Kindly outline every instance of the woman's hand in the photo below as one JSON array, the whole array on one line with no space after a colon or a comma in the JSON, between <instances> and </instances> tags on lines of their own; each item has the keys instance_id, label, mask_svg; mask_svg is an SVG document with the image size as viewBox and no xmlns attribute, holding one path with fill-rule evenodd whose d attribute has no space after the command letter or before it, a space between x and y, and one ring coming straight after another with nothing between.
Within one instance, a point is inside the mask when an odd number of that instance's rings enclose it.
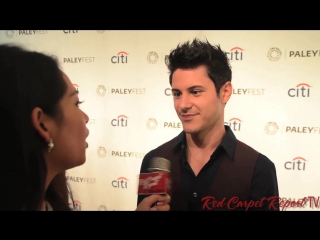
<instances>
[{"instance_id":1,"label":"woman's hand","mask_svg":"<svg viewBox=\"0 0 320 240\"><path fill-rule=\"evenodd\" d=\"M164 195L150 195L142 200L142 201L138 206L136 210L137 211L169 211L170 209L169 203L170 201L170 196L168 195L162 196ZM153 208L152 206L156 203L156 204Z\"/></svg>"}]
</instances>

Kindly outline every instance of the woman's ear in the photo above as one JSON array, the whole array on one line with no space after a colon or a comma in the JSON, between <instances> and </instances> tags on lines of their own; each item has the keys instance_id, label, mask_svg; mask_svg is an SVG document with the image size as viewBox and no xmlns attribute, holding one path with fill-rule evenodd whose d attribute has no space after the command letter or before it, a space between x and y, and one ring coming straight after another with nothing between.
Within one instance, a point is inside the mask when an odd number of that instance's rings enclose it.
<instances>
[{"instance_id":1,"label":"woman's ear","mask_svg":"<svg viewBox=\"0 0 320 240\"><path fill-rule=\"evenodd\" d=\"M33 126L38 133L43 139L45 142L49 142L49 141L51 137L49 131L52 119L51 117L50 117L42 111L42 109L38 107L37 107L33 109L31 114L31 118Z\"/></svg>"}]
</instances>

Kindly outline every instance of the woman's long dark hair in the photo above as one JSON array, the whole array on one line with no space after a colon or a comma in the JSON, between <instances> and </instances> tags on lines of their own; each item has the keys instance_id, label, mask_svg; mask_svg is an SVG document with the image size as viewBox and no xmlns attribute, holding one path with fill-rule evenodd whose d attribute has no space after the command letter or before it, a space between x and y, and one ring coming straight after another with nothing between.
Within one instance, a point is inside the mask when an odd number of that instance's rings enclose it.
<instances>
[{"instance_id":1,"label":"woman's long dark hair","mask_svg":"<svg viewBox=\"0 0 320 240\"><path fill-rule=\"evenodd\" d=\"M65 172L56 175L47 189L46 193L44 193L45 183L47 172L44 156L44 151L47 145L34 129L31 119L31 112L35 107L39 107L47 114L59 120L62 116L59 105L59 102L65 93L67 88L56 60L46 55L36 52L29 51L15 45L4 44L0 46L0 210L25 210L29 211L40 210L41 204L44 196L55 210L70 210L68 199L68 187Z\"/></svg>"}]
</instances>

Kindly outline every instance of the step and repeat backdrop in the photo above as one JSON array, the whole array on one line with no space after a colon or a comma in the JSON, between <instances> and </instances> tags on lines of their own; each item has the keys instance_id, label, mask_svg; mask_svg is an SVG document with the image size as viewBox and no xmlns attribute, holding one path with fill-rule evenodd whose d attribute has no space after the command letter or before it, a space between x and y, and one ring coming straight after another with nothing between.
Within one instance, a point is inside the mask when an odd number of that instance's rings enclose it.
<instances>
[{"instance_id":1,"label":"step and repeat backdrop","mask_svg":"<svg viewBox=\"0 0 320 240\"><path fill-rule=\"evenodd\" d=\"M320 103L320 31L120 31L98 30L1 30L0 35L0 43L14 43L52 56L58 59L62 69L69 77L80 93L78 98L85 101L80 107L89 115L88 127L91 133L88 138L87 161L83 166L68 170L67 176L73 190L78 210L105 210L110 211L135 210L137 197L138 176L141 162L146 153L179 134L182 130L182 126L175 112L170 88L168 71L165 64L166 59L171 50L181 43L194 38L206 39L213 44L220 44L221 48L226 51L231 62L233 74L233 94L225 109L225 124L229 125L238 139L248 144L272 160L276 166L280 196L287 199L296 200L306 197L315 197L315 201L311 201L302 208L290 208L286 210L319 210L317 199L320 194Z\"/></svg>"}]
</instances>

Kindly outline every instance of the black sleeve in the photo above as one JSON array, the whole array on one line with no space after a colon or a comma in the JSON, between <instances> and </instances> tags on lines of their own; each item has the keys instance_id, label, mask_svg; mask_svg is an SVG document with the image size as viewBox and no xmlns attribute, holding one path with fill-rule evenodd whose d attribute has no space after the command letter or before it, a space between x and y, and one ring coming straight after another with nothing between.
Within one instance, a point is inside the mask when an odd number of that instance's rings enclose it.
<instances>
[{"instance_id":1,"label":"black sleeve","mask_svg":"<svg viewBox=\"0 0 320 240\"><path fill-rule=\"evenodd\" d=\"M274 163L261 153L259 156L254 170L251 189L250 200L259 201L263 200L263 204L259 205L259 207L253 207L248 210L253 211L279 211L279 195L277 177L276 173L276 169Z\"/></svg>"},{"instance_id":2,"label":"black sleeve","mask_svg":"<svg viewBox=\"0 0 320 240\"><path fill-rule=\"evenodd\" d=\"M150 162L150 161L152 158L154 154L154 150L151 151L145 155L142 161L140 170L140 174L143 173L148 173L147 169L148 169ZM138 195L137 202L137 207L145 197L150 196L148 195Z\"/></svg>"}]
</instances>

